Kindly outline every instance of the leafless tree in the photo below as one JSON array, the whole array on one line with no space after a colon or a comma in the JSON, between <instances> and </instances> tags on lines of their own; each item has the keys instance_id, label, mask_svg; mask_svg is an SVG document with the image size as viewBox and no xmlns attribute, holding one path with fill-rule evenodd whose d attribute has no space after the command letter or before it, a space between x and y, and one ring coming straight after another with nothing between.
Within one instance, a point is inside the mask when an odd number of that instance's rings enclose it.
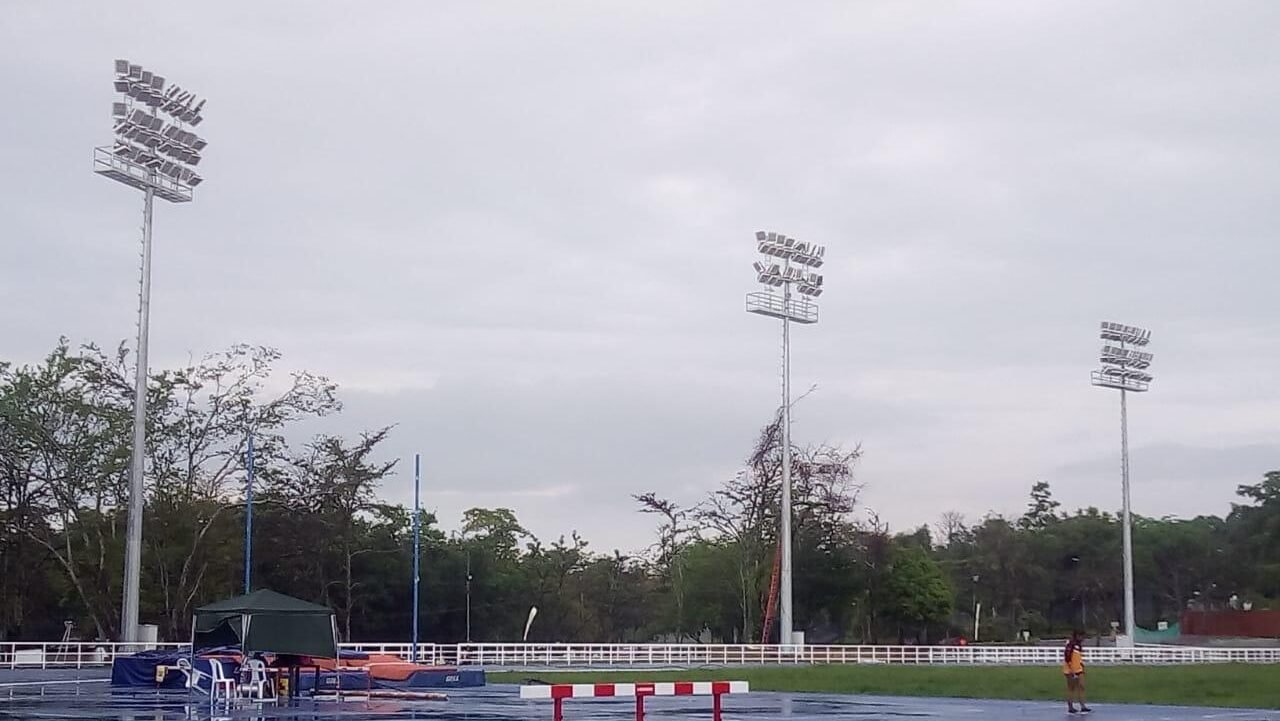
<instances>
[{"instance_id":1,"label":"leafless tree","mask_svg":"<svg viewBox=\"0 0 1280 721\"><path fill-rule=\"evenodd\" d=\"M965 538L970 533L964 515L958 511L950 510L942 513L935 528L939 538L943 539L943 545L950 545Z\"/></svg>"},{"instance_id":2,"label":"leafless tree","mask_svg":"<svg viewBox=\"0 0 1280 721\"><path fill-rule=\"evenodd\" d=\"M689 511L670 500L658 497L653 491L632 496L640 506L640 512L658 515L662 519L659 526L659 539L655 549L656 553L655 563L670 580L676 611L676 631L681 634L685 633L684 622L685 585L682 551L689 538L694 535L694 529L688 525Z\"/></svg>"}]
</instances>

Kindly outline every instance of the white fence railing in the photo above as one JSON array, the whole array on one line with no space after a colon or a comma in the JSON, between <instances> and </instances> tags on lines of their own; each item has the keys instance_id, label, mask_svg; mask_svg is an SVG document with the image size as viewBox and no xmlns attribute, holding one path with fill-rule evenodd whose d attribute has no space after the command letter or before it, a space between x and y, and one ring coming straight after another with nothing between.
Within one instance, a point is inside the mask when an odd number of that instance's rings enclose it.
<instances>
[{"instance_id":1,"label":"white fence railing","mask_svg":"<svg viewBox=\"0 0 1280 721\"><path fill-rule=\"evenodd\" d=\"M416 661L427 663L511 667L565 668L590 667L812 664L1056 665L1061 662L1061 649L1050 646L805 645L801 646L684 644L418 644ZM1084 649L1088 664L1138 664L1147 665L1217 663L1280 664L1280 648L1218 648L1171 646L1141 646L1130 648L1093 647ZM0 643L0 670L23 668L77 668L109 666L115 656L141 649L137 644L97 643ZM409 643L341 643L342 650L394 655L408 661L412 654ZM149 648L177 649L187 647L181 643L158 643Z\"/></svg>"},{"instance_id":2,"label":"white fence railing","mask_svg":"<svg viewBox=\"0 0 1280 721\"><path fill-rule=\"evenodd\" d=\"M158 648L173 649L189 647L184 643L158 643L143 645L135 644L80 642L63 643L59 642L37 643L33 642L0 642L0 670L20 668L77 668L109 666L117 655L133 653L144 648Z\"/></svg>"}]
</instances>

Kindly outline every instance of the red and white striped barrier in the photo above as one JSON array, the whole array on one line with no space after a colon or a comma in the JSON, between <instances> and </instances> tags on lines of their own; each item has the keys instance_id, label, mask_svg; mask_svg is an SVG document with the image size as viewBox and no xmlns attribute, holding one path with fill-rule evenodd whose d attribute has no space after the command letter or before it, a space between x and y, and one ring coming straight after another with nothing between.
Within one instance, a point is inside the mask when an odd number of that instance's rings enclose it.
<instances>
[{"instance_id":1,"label":"red and white striped barrier","mask_svg":"<svg viewBox=\"0 0 1280 721\"><path fill-rule=\"evenodd\" d=\"M727 694L743 694L749 692L749 684L745 681L710 681L700 682L605 683L601 684L560 684L521 686L519 695L523 699L550 699L554 701L553 721L563 721L562 702L567 698L635 697L636 701L636 721L644 721L644 698L651 696L713 696L713 721L721 721L721 696Z\"/></svg>"}]
</instances>

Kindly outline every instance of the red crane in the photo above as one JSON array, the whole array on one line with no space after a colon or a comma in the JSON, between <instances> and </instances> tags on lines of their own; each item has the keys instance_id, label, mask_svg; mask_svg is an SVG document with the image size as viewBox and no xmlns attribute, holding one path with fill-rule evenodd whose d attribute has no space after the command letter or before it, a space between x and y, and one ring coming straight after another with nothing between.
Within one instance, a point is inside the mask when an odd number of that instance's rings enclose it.
<instances>
[{"instance_id":1,"label":"red crane","mask_svg":"<svg viewBox=\"0 0 1280 721\"><path fill-rule=\"evenodd\" d=\"M781 569L781 541L775 550L775 554L769 591L766 606L761 637L761 643L768 644L771 631L776 618L779 593Z\"/></svg>"}]
</instances>

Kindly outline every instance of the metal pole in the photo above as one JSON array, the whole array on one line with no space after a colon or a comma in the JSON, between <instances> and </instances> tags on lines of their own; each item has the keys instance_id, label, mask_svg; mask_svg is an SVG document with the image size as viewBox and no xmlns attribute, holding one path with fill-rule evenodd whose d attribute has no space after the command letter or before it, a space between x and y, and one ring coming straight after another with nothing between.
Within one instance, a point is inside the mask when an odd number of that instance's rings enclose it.
<instances>
[{"instance_id":1,"label":"metal pole","mask_svg":"<svg viewBox=\"0 0 1280 721\"><path fill-rule=\"evenodd\" d=\"M419 634L419 586L420 556L420 454L415 454L414 484L415 488L413 526L413 605L411 661L416 663Z\"/></svg>"},{"instance_id":2,"label":"metal pole","mask_svg":"<svg viewBox=\"0 0 1280 721\"><path fill-rule=\"evenodd\" d=\"M782 322L782 463L781 514L781 533L782 539L781 568L780 643L789 644L793 641L792 568L791 453L790 430L791 411L790 388L789 320L784 314ZM788 281L784 286L784 311L790 311L791 285ZM789 270L789 259L784 267Z\"/></svg>"},{"instance_id":3,"label":"metal pole","mask_svg":"<svg viewBox=\"0 0 1280 721\"><path fill-rule=\"evenodd\" d=\"M253 519L254 454L252 430L248 435L247 460L246 516L244 554L244 593L248 594L251 590L252 529Z\"/></svg>"},{"instance_id":4,"label":"metal pole","mask_svg":"<svg viewBox=\"0 0 1280 721\"><path fill-rule=\"evenodd\" d=\"M147 398L149 306L150 301L152 225L154 190L149 186L145 189L137 355L129 499L126 545L121 637L126 643L136 642L138 638L139 600L143 510L145 501L143 476L145 461L145 431Z\"/></svg>"},{"instance_id":5,"label":"metal pole","mask_svg":"<svg viewBox=\"0 0 1280 721\"><path fill-rule=\"evenodd\" d=\"M471 643L471 583L472 579L470 550L469 547L466 551L467 576L466 574L466 631L465 635L467 643Z\"/></svg>"},{"instance_id":6,"label":"metal pole","mask_svg":"<svg viewBox=\"0 0 1280 721\"><path fill-rule=\"evenodd\" d=\"M972 640L976 643L979 639L979 619L980 609L977 592L978 588L979 576L973 576L974 586L973 594L974 604L974 627Z\"/></svg>"},{"instance_id":7,"label":"metal pole","mask_svg":"<svg viewBox=\"0 0 1280 721\"><path fill-rule=\"evenodd\" d=\"M1122 466L1123 518L1122 537L1124 572L1124 622L1125 632L1131 644L1135 638L1135 624L1133 560L1131 525L1129 463L1127 428L1127 392L1121 387L1120 392L1122 452Z\"/></svg>"}]
</instances>

